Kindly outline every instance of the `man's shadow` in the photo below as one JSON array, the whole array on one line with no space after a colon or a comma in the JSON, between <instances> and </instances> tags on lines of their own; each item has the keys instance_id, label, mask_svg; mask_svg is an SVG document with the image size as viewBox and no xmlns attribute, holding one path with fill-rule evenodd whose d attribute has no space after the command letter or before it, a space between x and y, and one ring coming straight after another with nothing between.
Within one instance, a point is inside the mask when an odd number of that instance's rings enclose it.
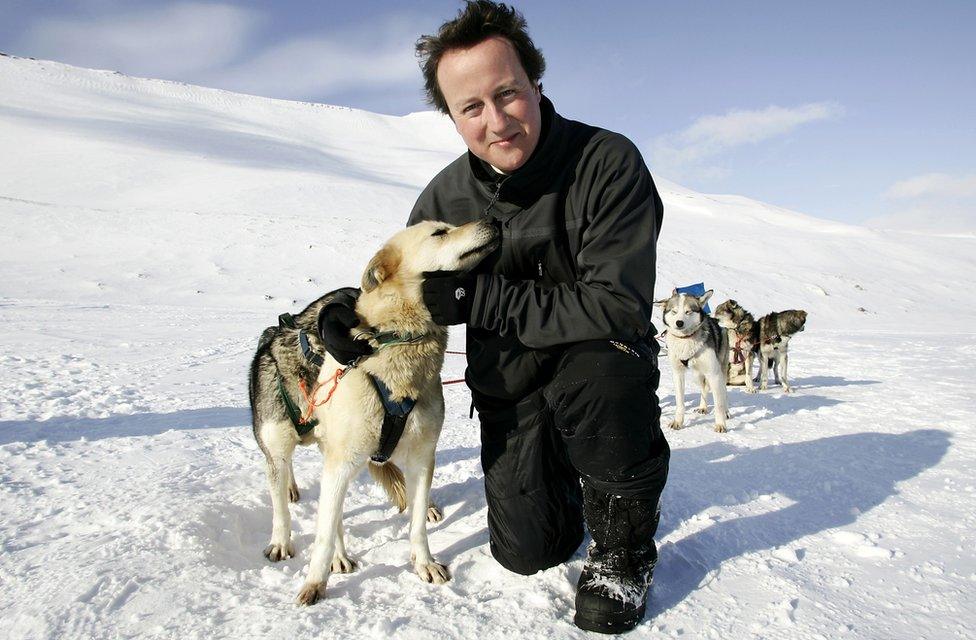
<instances>
[{"instance_id":1,"label":"man's shadow","mask_svg":"<svg viewBox=\"0 0 976 640\"><path fill-rule=\"evenodd\" d=\"M657 536L659 540L695 515L711 507L727 507L750 502L761 495L773 495L770 512L728 519L719 511L720 520L699 531L661 546L649 605L651 617L672 608L694 591L725 561L753 551L777 548L811 534L853 523L859 515L879 505L898 492L897 483L905 481L936 465L949 449L950 433L938 430L919 430L901 434L859 433L791 444L774 445L756 449L741 449L723 442L673 451L669 479L662 502L662 522Z\"/></svg>"}]
</instances>

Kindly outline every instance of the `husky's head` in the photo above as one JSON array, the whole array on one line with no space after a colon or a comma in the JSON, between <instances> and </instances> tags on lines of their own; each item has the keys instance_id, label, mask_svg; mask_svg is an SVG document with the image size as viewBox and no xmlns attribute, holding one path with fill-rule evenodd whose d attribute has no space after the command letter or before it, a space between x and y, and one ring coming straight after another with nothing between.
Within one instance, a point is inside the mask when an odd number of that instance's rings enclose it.
<instances>
[{"instance_id":1,"label":"husky's head","mask_svg":"<svg viewBox=\"0 0 976 640\"><path fill-rule=\"evenodd\" d=\"M747 322L751 325L754 320L753 316L733 299L730 299L717 306L712 315L718 322L721 327L727 329L737 329Z\"/></svg>"},{"instance_id":2,"label":"husky's head","mask_svg":"<svg viewBox=\"0 0 976 640\"><path fill-rule=\"evenodd\" d=\"M421 297L421 284L424 272L467 270L472 268L499 245L499 231L489 222L477 221L456 227L442 222L424 221L402 230L392 237L370 261L362 277L362 296L356 308L365 314L367 320L377 326L394 315L397 321L430 324L430 317Z\"/></svg>"},{"instance_id":3,"label":"husky's head","mask_svg":"<svg viewBox=\"0 0 976 640\"><path fill-rule=\"evenodd\" d=\"M777 331L781 336L786 337L791 336L804 330L807 313L805 310L785 310L777 313Z\"/></svg>"},{"instance_id":4,"label":"husky's head","mask_svg":"<svg viewBox=\"0 0 976 640\"><path fill-rule=\"evenodd\" d=\"M684 293L678 293L677 290L673 290L671 297L667 299L656 301L654 304L663 308L663 320L669 331L677 336L687 336L697 331L705 316L703 310L704 306L712 294L713 290L708 290L701 296L696 296Z\"/></svg>"}]
</instances>

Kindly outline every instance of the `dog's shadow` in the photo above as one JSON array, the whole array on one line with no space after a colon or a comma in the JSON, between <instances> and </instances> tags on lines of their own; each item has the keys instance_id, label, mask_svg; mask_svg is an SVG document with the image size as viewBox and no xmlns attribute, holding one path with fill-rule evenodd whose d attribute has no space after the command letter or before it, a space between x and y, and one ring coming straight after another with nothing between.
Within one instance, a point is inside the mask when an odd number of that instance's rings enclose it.
<instances>
[{"instance_id":1,"label":"dog's shadow","mask_svg":"<svg viewBox=\"0 0 976 640\"><path fill-rule=\"evenodd\" d=\"M729 408L731 416L728 425L728 431L737 431L741 422L756 424L764 420L797 413L801 411L811 411L821 408L840 405L843 401L823 396L808 394L774 394L767 392L759 392L755 394L729 393ZM683 429L704 425L709 428L714 422L714 407L709 403L709 412L703 415L695 412L699 397L697 393L690 396L686 394L686 421ZM666 429L673 417L676 404L674 394L662 397L660 403L662 410L662 429Z\"/></svg>"},{"instance_id":2,"label":"dog's shadow","mask_svg":"<svg viewBox=\"0 0 976 640\"><path fill-rule=\"evenodd\" d=\"M790 377L790 385L797 389L836 387L853 386L863 386L881 384L880 380L853 380L838 376L809 376L798 378ZM771 379L769 384L774 385Z\"/></svg>"},{"instance_id":3,"label":"dog's shadow","mask_svg":"<svg viewBox=\"0 0 976 640\"><path fill-rule=\"evenodd\" d=\"M83 438L90 442L107 438L149 436L157 435L172 430L190 430L210 428L249 427L251 420L249 410L243 407L211 407L213 408L183 410L169 413L143 413L114 415L102 418L57 417L46 420L0 421L0 445L45 441L52 443L75 441Z\"/></svg>"},{"instance_id":4,"label":"dog's shadow","mask_svg":"<svg viewBox=\"0 0 976 640\"><path fill-rule=\"evenodd\" d=\"M676 606L720 569L723 562L747 553L780 547L812 534L853 523L859 515L879 505L898 491L896 485L938 464L951 444L948 431L919 430L900 434L861 433L745 450L723 442L673 451L667 487L662 502L662 520L658 540L675 531L684 522L711 507L732 507L766 495L773 510L759 515L728 518L719 509L718 520L701 530L662 545L654 582L650 617ZM776 510L777 501L790 503Z\"/></svg>"},{"instance_id":5,"label":"dog's shadow","mask_svg":"<svg viewBox=\"0 0 976 640\"><path fill-rule=\"evenodd\" d=\"M408 540L409 522L408 513L397 513L381 493L367 473L362 472L351 481L343 514L343 520L352 555L366 555L377 545L360 547L358 542L376 537L377 533L384 532L380 537L395 541ZM480 515L477 531L451 543L448 547L435 553L438 557L453 558L488 542L488 535L483 523L483 513L486 509L483 478L480 474L461 481L438 486L436 471L430 499L442 510L445 519L427 525L428 534L433 534L471 516ZM299 505L291 505L290 509L313 523L319 499L320 484L312 475L303 480L303 474L297 474L302 496ZM480 447L458 447L436 453L438 466L466 460L478 460ZM296 545L300 548L311 547L315 537L314 527L308 530L294 533ZM372 568L368 571L358 572L346 580L355 583L357 575L374 575L378 569ZM348 499L350 495L369 496L357 500L358 504L351 506ZM261 508L270 511L270 503Z\"/></svg>"}]
</instances>

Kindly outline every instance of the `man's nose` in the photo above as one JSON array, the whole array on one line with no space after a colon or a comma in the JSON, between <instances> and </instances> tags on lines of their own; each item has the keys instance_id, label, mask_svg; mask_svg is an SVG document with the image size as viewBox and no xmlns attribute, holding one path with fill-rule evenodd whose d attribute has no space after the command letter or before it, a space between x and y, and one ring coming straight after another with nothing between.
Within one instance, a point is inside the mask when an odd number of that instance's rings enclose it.
<instances>
[{"instance_id":1,"label":"man's nose","mask_svg":"<svg viewBox=\"0 0 976 640\"><path fill-rule=\"evenodd\" d=\"M507 129L509 118L508 114L500 107L496 105L490 104L486 109L488 127L495 133L500 134L504 133Z\"/></svg>"}]
</instances>

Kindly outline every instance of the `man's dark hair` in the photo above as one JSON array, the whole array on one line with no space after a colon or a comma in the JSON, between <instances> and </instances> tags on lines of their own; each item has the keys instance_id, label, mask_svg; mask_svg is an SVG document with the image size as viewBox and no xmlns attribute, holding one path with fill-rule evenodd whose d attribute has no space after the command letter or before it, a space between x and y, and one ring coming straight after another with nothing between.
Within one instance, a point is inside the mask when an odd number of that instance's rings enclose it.
<instances>
[{"instance_id":1,"label":"man's dark hair","mask_svg":"<svg viewBox=\"0 0 976 640\"><path fill-rule=\"evenodd\" d=\"M416 44L416 51L423 71L427 101L442 113L449 114L449 108L437 82L436 74L438 65L443 55L449 50L472 47L493 36L499 36L508 40L514 47L520 62L531 82L538 84L545 70L545 61L541 52L534 44L528 34L525 19L514 7L489 0L467 0L465 7L459 11L457 18L442 24L437 34L420 36Z\"/></svg>"}]
</instances>

